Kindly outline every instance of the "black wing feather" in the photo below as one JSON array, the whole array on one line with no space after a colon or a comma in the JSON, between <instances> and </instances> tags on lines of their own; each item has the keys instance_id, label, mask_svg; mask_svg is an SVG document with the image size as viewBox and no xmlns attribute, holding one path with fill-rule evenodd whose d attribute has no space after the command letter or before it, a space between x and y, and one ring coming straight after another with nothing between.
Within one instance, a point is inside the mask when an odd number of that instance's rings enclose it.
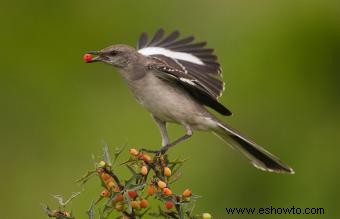
<instances>
[{"instance_id":1,"label":"black wing feather","mask_svg":"<svg viewBox=\"0 0 340 219\"><path fill-rule=\"evenodd\" d=\"M207 106L224 115L228 116L232 115L231 111L227 109L224 105L220 103L214 98L212 94L208 92L206 88L197 80L193 77L189 75L178 69L172 68L171 66L163 64L152 64L148 66L149 69L158 71L161 74L155 75L161 78L169 80L179 84L194 98L202 104ZM186 80L180 80L184 78Z\"/></svg>"},{"instance_id":2,"label":"black wing feather","mask_svg":"<svg viewBox=\"0 0 340 219\"><path fill-rule=\"evenodd\" d=\"M179 36L180 35L179 31L173 31L170 35L160 42L159 45L166 46L166 45L171 43L175 41Z\"/></svg>"},{"instance_id":3,"label":"black wing feather","mask_svg":"<svg viewBox=\"0 0 340 219\"><path fill-rule=\"evenodd\" d=\"M146 46L148 42L148 38L147 33L143 32L140 37L139 40L137 47L138 48L142 48Z\"/></svg>"},{"instance_id":4,"label":"black wing feather","mask_svg":"<svg viewBox=\"0 0 340 219\"><path fill-rule=\"evenodd\" d=\"M167 35L166 36L163 29L159 29L148 43L147 36L143 33L140 38L138 46L138 50L149 47L160 47L175 52L181 52L193 55L199 59L203 64L196 63L180 59L171 58L162 54L153 54L148 56L155 58L163 64L179 70L184 74L196 81L200 84L200 88L210 95L202 102L211 102L211 99L218 103L217 99L221 96L224 89L224 83L221 79L221 69L216 55L213 54L214 50L211 48L205 48L207 42L193 42L195 38L191 36L179 39L180 34L179 31L174 31ZM213 107L218 108L217 103ZM196 96L197 91L193 96ZM208 104L213 105L213 102Z\"/></svg>"},{"instance_id":5,"label":"black wing feather","mask_svg":"<svg viewBox=\"0 0 340 219\"><path fill-rule=\"evenodd\" d=\"M167 45L167 48L175 47L176 46L185 45L191 43L193 41L194 41L195 38L192 36L188 36L190 37L187 37L183 39L176 41L172 42L171 44Z\"/></svg>"},{"instance_id":6,"label":"black wing feather","mask_svg":"<svg viewBox=\"0 0 340 219\"><path fill-rule=\"evenodd\" d=\"M187 44L174 46L169 46L169 48L174 50L177 51L185 52L188 51L202 50L202 48L208 43L204 42L200 42L200 43L191 44Z\"/></svg>"},{"instance_id":7,"label":"black wing feather","mask_svg":"<svg viewBox=\"0 0 340 219\"><path fill-rule=\"evenodd\" d=\"M148 45L149 46L154 46L158 45L158 44L161 40L163 37L165 32L164 29L159 29L155 34L154 36Z\"/></svg>"}]
</instances>

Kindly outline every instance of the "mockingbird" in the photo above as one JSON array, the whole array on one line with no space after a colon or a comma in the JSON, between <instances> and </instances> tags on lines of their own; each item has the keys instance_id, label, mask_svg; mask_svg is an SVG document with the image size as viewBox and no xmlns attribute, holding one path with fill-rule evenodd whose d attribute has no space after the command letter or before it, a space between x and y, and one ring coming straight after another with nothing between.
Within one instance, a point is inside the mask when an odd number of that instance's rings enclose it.
<instances>
[{"instance_id":1,"label":"mockingbird","mask_svg":"<svg viewBox=\"0 0 340 219\"><path fill-rule=\"evenodd\" d=\"M293 169L250 139L243 136L237 131L218 119L204 107L209 107L221 114L227 116L232 114L227 108L218 101L224 89L224 84L221 78L221 69L212 48L205 48L206 42L193 43L194 37L179 38L180 33L175 31L166 36L163 29L159 29L149 41L147 33L142 33L138 42L137 49L121 44L109 46L101 50L88 52L86 62L103 62L115 67L126 82L138 102L149 111L159 128L162 139L162 148L159 152L163 153L173 146L191 137L194 130L210 131L215 134L240 151L247 157L254 166L262 170L278 172L294 173ZM170 143L166 127L167 122L180 124L186 131L185 135Z\"/></svg>"}]
</instances>

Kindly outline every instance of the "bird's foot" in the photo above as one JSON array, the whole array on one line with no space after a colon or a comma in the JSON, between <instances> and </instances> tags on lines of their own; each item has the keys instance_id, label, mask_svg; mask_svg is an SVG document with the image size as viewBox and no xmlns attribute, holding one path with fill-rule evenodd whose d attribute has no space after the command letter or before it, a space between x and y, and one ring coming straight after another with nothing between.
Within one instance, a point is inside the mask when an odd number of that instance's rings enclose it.
<instances>
[{"instance_id":1,"label":"bird's foot","mask_svg":"<svg viewBox=\"0 0 340 219\"><path fill-rule=\"evenodd\" d=\"M143 148L142 149L141 147L140 152L145 152L152 153L156 154L159 153L160 150L154 150Z\"/></svg>"},{"instance_id":2,"label":"bird's foot","mask_svg":"<svg viewBox=\"0 0 340 219\"><path fill-rule=\"evenodd\" d=\"M144 152L153 153L157 156L160 156L165 154L169 148L168 145L164 145L166 146L162 146L162 148L158 150L152 150L143 148L139 151Z\"/></svg>"}]
</instances>

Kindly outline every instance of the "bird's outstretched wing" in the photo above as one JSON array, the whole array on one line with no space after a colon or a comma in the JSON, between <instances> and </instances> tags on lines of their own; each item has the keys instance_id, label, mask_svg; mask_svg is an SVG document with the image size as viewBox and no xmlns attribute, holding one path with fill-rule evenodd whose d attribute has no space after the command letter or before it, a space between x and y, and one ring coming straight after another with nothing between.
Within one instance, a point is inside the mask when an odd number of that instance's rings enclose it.
<instances>
[{"instance_id":1,"label":"bird's outstretched wing","mask_svg":"<svg viewBox=\"0 0 340 219\"><path fill-rule=\"evenodd\" d=\"M215 55L213 55L213 49L203 48L206 44L205 42L199 43L192 43L195 37L189 37L178 40L179 32L175 31L166 36L163 29L159 29L155 34L153 38L149 41L146 33L142 33L137 46L138 52L146 56L153 58L156 61L148 66L151 69L157 70L160 74L156 75L164 79L174 81L180 84L194 97L201 103L210 107L224 115L231 115L231 112L218 101L218 97L220 97L224 89L224 82L220 79L221 73L220 66Z\"/></svg>"},{"instance_id":2,"label":"bird's outstretched wing","mask_svg":"<svg viewBox=\"0 0 340 219\"><path fill-rule=\"evenodd\" d=\"M177 83L185 89L191 95L198 101L202 104L210 107L223 115L231 115L232 113L225 106L218 102L206 88L203 84L192 76L191 76L179 69L164 63L160 63L155 62L148 65L149 70L154 70L156 76L162 79L175 83Z\"/></svg>"},{"instance_id":3,"label":"bird's outstretched wing","mask_svg":"<svg viewBox=\"0 0 340 219\"><path fill-rule=\"evenodd\" d=\"M222 95L224 88L224 83L221 79L221 70L220 65L217 60L217 56L213 55L213 49L209 48L205 48L206 42L193 43L194 37L192 36L180 39L178 39L180 34L177 30L166 36L163 29L159 29L151 39L150 41L146 33L142 33L137 46L138 52L146 56L150 56L164 61L169 65L179 69L201 83L207 91L211 94L212 98L218 99Z\"/></svg>"}]
</instances>

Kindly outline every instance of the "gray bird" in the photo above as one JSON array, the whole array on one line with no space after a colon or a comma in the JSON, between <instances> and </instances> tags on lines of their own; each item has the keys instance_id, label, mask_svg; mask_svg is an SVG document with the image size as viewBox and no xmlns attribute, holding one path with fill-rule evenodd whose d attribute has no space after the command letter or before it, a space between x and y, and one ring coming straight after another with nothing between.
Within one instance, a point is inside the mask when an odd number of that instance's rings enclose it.
<instances>
[{"instance_id":1,"label":"gray bird","mask_svg":"<svg viewBox=\"0 0 340 219\"><path fill-rule=\"evenodd\" d=\"M115 67L124 79L138 102L149 111L159 128L162 139L162 147L159 153L164 153L171 147L191 137L194 130L208 131L214 133L247 157L254 166L262 170L283 173L294 173L293 169L250 139L246 138L237 131L218 119L204 107L209 107L223 115L230 116L232 113L218 101L224 89L224 84L221 78L221 69L212 48L205 48L206 42L193 43L194 37L179 38L179 32L175 31L166 36L163 29L159 29L149 41L147 33L142 33L136 49L126 45L113 45L98 51L93 51L88 53L96 56L86 62L102 62ZM166 125L167 122L180 124L186 131L185 135L172 142L169 141Z\"/></svg>"}]
</instances>

